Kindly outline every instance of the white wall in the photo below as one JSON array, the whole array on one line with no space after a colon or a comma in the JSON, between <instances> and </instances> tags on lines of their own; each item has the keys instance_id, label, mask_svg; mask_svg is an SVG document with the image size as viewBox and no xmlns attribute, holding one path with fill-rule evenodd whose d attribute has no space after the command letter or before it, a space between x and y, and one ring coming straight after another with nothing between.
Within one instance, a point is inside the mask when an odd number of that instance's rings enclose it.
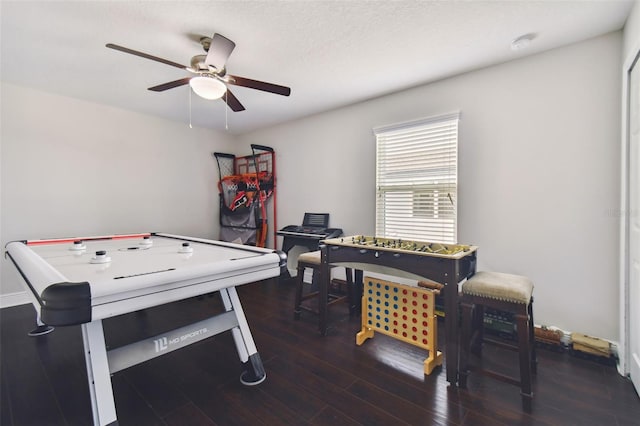
<instances>
[{"instance_id":1,"label":"white wall","mask_svg":"<svg viewBox=\"0 0 640 426\"><path fill-rule=\"evenodd\" d=\"M479 245L480 268L528 275L536 282L535 321L612 340L618 340L618 278L619 174L621 33L614 33L585 42L467 74L235 138L204 129L196 129L147 116L9 85L2 84L0 237L3 245L9 240L55 236L122 232L161 231L216 237L217 233L217 170L211 151L230 152L256 142L276 149L278 181L278 227L299 223L305 211L331 212L331 225L342 227L346 234L374 233L375 148L372 127L460 110L459 241ZM2 259L1 294L21 290Z\"/></svg>"},{"instance_id":2,"label":"white wall","mask_svg":"<svg viewBox=\"0 0 640 426\"><path fill-rule=\"evenodd\" d=\"M331 225L344 228L345 234L372 234L374 230L375 148L372 127L460 110L459 211L459 242L478 244L480 268L527 275L535 281L535 321L612 340L618 340L618 240L619 176L621 32L617 32L577 44L481 70L239 137L239 145L258 142L275 148L278 170L278 224L299 224L305 211L331 213Z\"/></svg>"},{"instance_id":3,"label":"white wall","mask_svg":"<svg viewBox=\"0 0 640 426\"><path fill-rule=\"evenodd\" d=\"M0 234L2 247L10 240L139 232L165 232L204 237L218 237L217 165L211 153L215 151L232 152L235 146L232 136L206 129L195 128L149 116L3 83L1 87L2 99L0 120L1 198ZM23 291L8 260L3 258L0 293L4 295Z\"/></svg>"},{"instance_id":4,"label":"white wall","mask_svg":"<svg viewBox=\"0 0 640 426\"><path fill-rule=\"evenodd\" d=\"M630 54L635 54L640 44L640 3L636 0L629 15L625 24L623 36L623 58L627 58Z\"/></svg>"}]
</instances>

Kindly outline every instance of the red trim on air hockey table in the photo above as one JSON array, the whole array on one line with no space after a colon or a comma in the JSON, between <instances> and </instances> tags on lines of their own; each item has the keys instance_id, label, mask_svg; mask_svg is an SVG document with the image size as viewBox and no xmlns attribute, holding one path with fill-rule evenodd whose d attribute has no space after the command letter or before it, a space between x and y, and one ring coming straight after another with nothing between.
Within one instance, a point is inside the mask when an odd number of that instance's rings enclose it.
<instances>
[{"instance_id":1,"label":"red trim on air hockey table","mask_svg":"<svg viewBox=\"0 0 640 426\"><path fill-rule=\"evenodd\" d=\"M108 240L114 240L129 239L149 237L153 234L150 233L142 233L138 234L125 234L105 236L85 237L77 237L58 239L32 240L27 240L25 245L38 245L53 244L72 243L78 241L85 241Z\"/></svg>"}]
</instances>

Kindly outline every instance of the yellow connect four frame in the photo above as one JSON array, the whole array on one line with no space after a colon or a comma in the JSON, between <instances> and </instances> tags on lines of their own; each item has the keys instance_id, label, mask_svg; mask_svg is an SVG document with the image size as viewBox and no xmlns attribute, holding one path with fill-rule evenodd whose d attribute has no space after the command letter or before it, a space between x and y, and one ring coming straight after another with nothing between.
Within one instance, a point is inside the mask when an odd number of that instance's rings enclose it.
<instances>
[{"instance_id":1,"label":"yellow connect four frame","mask_svg":"<svg viewBox=\"0 0 640 426\"><path fill-rule=\"evenodd\" d=\"M443 354L437 350L437 325L434 311L435 299L435 294L433 290L409 286L369 277L365 277L362 301L362 329L356 336L356 344L361 345L369 338L374 338L375 330L429 351L429 356L424 362L424 374L429 375L436 366L443 364Z\"/></svg>"}]
</instances>

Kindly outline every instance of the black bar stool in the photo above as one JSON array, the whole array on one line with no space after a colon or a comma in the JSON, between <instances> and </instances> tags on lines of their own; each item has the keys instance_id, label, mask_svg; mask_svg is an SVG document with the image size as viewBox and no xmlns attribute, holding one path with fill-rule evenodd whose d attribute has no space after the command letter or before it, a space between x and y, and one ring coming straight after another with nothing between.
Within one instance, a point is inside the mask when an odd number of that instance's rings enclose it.
<instances>
[{"instance_id":1,"label":"black bar stool","mask_svg":"<svg viewBox=\"0 0 640 426\"><path fill-rule=\"evenodd\" d=\"M536 362L533 313L533 283L526 277L504 273L480 271L463 284L460 300L462 311L462 321L460 367L460 376L459 381L460 387L465 387L470 368L469 357L470 352L480 356L484 339L484 308L486 307L513 314L516 322L518 339L517 344L513 345L502 342L493 342L499 345L519 352L519 365L520 375L519 379L488 369L474 368L473 370L488 376L520 387L523 406L526 411L530 411L533 397L532 386L532 374L536 373Z\"/></svg>"},{"instance_id":2,"label":"black bar stool","mask_svg":"<svg viewBox=\"0 0 640 426\"><path fill-rule=\"evenodd\" d=\"M295 298L294 319L300 319L301 312L304 310L319 314L319 304L324 303L331 305L348 299L350 315L352 313L353 305L352 300L353 283L352 272L350 268L346 268L347 287L346 292L338 292L333 289L333 281L331 281L328 300L324 301L319 300L319 288L321 268L321 251L315 251L302 253L298 258L297 262L296 293ZM313 270L311 289L308 292L304 293L304 274L307 267ZM312 298L318 298L318 304L316 308L302 303L302 302ZM333 265L330 270L334 267Z\"/></svg>"}]
</instances>

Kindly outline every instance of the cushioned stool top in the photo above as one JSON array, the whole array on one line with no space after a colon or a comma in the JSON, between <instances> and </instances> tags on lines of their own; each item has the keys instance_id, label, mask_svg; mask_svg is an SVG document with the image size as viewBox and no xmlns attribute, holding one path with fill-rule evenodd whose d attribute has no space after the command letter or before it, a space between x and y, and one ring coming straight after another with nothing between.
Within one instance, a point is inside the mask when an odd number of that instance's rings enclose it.
<instances>
[{"instance_id":1,"label":"cushioned stool top","mask_svg":"<svg viewBox=\"0 0 640 426\"><path fill-rule=\"evenodd\" d=\"M300 254L298 258L298 262L304 262L306 263L320 265L321 261L321 254L320 250L319 250L311 252L307 252Z\"/></svg>"},{"instance_id":2,"label":"cushioned stool top","mask_svg":"<svg viewBox=\"0 0 640 426\"><path fill-rule=\"evenodd\" d=\"M531 298L533 290L533 284L531 280L523 276L497 272L479 271L463 284L462 289L463 294L466 294L517 303L528 304Z\"/></svg>"}]
</instances>

